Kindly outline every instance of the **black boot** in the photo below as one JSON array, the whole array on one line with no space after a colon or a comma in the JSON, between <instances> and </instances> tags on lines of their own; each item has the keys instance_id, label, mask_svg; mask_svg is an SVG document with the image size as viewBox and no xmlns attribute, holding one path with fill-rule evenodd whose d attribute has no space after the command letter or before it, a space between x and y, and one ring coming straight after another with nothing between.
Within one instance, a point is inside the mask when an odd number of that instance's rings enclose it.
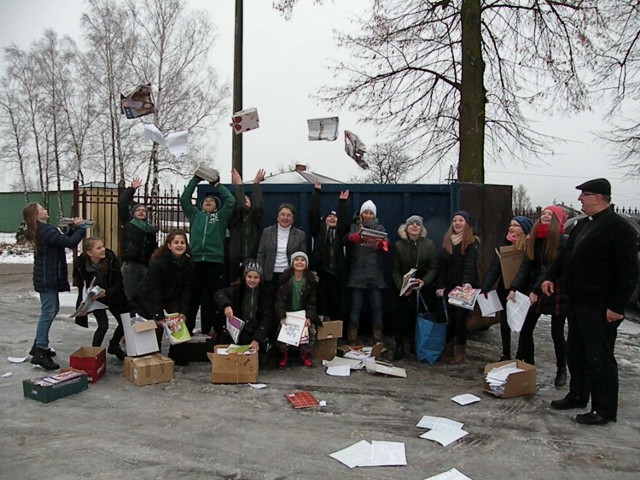
<instances>
[{"instance_id":1,"label":"black boot","mask_svg":"<svg viewBox=\"0 0 640 480\"><path fill-rule=\"evenodd\" d=\"M110 344L107 349L107 353L114 355L118 360L123 361L125 360L126 354L122 349L119 344Z\"/></svg>"},{"instance_id":2,"label":"black boot","mask_svg":"<svg viewBox=\"0 0 640 480\"><path fill-rule=\"evenodd\" d=\"M48 347L44 350L46 350L48 356L51 357L55 357L56 355L56 351L49 347ZM29 355L34 356L36 352L36 345L35 340L29 352Z\"/></svg>"},{"instance_id":3,"label":"black boot","mask_svg":"<svg viewBox=\"0 0 640 480\"><path fill-rule=\"evenodd\" d=\"M395 360L399 360L403 358L404 358L405 354L404 343L404 337L402 336L397 336L396 339L395 352L394 350L393 359Z\"/></svg>"},{"instance_id":4,"label":"black boot","mask_svg":"<svg viewBox=\"0 0 640 480\"><path fill-rule=\"evenodd\" d=\"M39 365L46 370L55 370L61 367L48 355L48 351L44 348L37 347L32 357L31 362L32 364Z\"/></svg>"},{"instance_id":5,"label":"black boot","mask_svg":"<svg viewBox=\"0 0 640 480\"><path fill-rule=\"evenodd\" d=\"M554 382L555 387L561 387L566 385L567 377L566 369L558 369L557 372Z\"/></svg>"}]
</instances>

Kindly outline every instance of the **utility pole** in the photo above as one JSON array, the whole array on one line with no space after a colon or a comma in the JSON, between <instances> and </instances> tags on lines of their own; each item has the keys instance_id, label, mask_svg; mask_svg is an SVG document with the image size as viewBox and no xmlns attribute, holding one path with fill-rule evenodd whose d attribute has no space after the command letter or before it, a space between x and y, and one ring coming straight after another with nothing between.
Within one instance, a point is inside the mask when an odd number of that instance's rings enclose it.
<instances>
[{"instance_id":1,"label":"utility pole","mask_svg":"<svg viewBox=\"0 0 640 480\"><path fill-rule=\"evenodd\" d=\"M233 113L242 110L243 63L243 0L236 0L235 19L234 52L234 68L233 91ZM243 173L243 165L242 134L236 134L232 128L232 167L236 169L241 177Z\"/></svg>"}]
</instances>

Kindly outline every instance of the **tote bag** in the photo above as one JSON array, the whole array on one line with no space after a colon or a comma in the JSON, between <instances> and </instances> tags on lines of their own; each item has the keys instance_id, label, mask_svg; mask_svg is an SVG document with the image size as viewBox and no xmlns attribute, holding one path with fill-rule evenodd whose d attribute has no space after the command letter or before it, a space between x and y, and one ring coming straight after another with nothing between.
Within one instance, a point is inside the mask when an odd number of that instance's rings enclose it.
<instances>
[{"instance_id":1,"label":"tote bag","mask_svg":"<svg viewBox=\"0 0 640 480\"><path fill-rule=\"evenodd\" d=\"M415 332L415 349L417 358L420 362L432 364L436 362L440 356L444 348L446 337L446 322L437 322L436 313L429 311L420 293L421 292L417 292L417 312ZM426 311L420 314L419 303L420 299Z\"/></svg>"}]
</instances>

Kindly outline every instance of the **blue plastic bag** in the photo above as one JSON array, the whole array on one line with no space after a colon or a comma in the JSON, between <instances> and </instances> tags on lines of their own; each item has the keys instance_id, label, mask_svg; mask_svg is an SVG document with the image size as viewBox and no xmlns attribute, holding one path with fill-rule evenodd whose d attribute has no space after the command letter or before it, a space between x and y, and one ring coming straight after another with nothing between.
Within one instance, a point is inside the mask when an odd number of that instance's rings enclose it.
<instances>
[{"instance_id":1,"label":"blue plastic bag","mask_svg":"<svg viewBox=\"0 0 640 480\"><path fill-rule=\"evenodd\" d=\"M436 362L440 356L444 348L446 340L446 330L447 324L444 322L436 322L436 312L428 312L420 313L419 310L416 318L415 337L415 349L417 358L420 362L432 364ZM423 298L418 294L421 300Z\"/></svg>"}]
</instances>

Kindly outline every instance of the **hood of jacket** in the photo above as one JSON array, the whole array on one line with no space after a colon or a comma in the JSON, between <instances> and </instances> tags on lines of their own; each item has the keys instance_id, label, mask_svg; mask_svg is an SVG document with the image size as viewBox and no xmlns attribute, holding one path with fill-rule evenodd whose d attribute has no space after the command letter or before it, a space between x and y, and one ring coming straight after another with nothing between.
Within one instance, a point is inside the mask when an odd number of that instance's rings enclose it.
<instances>
[{"instance_id":1,"label":"hood of jacket","mask_svg":"<svg viewBox=\"0 0 640 480\"><path fill-rule=\"evenodd\" d=\"M409 240L406 230L407 225L405 224L401 224L398 229L397 232L399 236L402 240ZM427 229L423 226L422 225L421 230L419 237L424 238L428 237L427 236Z\"/></svg>"}]
</instances>

